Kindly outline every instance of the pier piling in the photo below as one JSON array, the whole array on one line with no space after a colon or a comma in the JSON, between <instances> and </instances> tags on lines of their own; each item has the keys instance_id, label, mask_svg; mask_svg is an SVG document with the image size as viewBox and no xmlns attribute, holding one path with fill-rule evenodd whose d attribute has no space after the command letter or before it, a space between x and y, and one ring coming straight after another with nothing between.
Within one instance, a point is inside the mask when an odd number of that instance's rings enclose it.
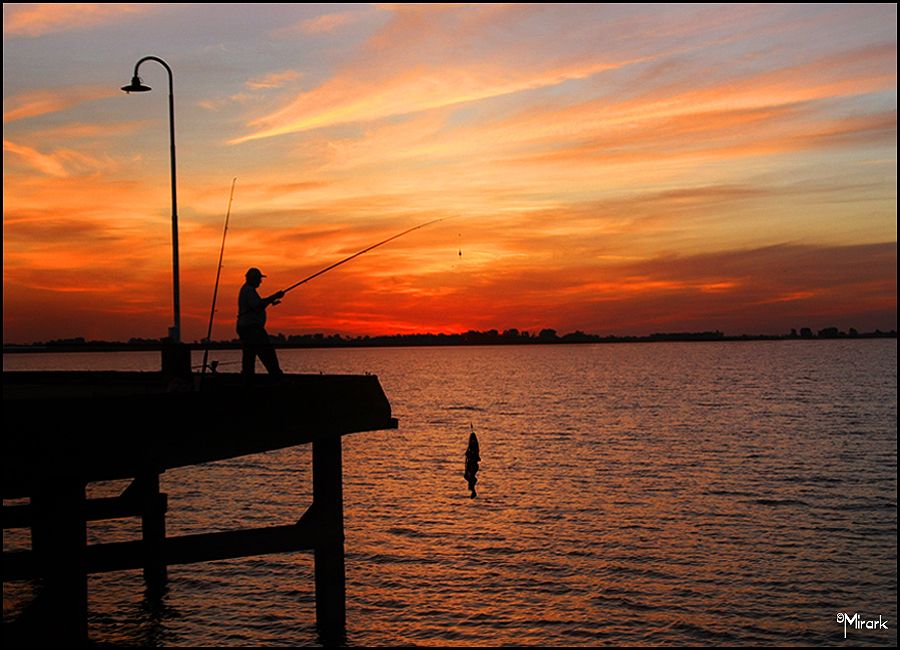
<instances>
[{"instance_id":1,"label":"pier piling","mask_svg":"<svg viewBox=\"0 0 900 650\"><path fill-rule=\"evenodd\" d=\"M80 643L87 641L88 594L86 564L87 536L85 514L85 482L71 480L60 480L46 483L32 496L31 503L33 509L32 536L37 576L43 581L39 606L43 616L54 623L44 630L44 635L53 639L70 640Z\"/></svg>"},{"instance_id":2,"label":"pier piling","mask_svg":"<svg viewBox=\"0 0 900 650\"><path fill-rule=\"evenodd\" d=\"M312 446L314 523L318 532L314 550L316 605L316 620L320 636L327 646L339 642L344 638L346 625L343 510L342 483L342 446L340 437L314 439Z\"/></svg>"},{"instance_id":3,"label":"pier piling","mask_svg":"<svg viewBox=\"0 0 900 650\"><path fill-rule=\"evenodd\" d=\"M167 567L165 557L166 521L167 499L160 492L160 481L159 474L155 472L147 472L137 477L133 484L137 491L137 497L140 503L143 550L143 575L148 591L152 594L159 595L164 591L167 581Z\"/></svg>"}]
</instances>

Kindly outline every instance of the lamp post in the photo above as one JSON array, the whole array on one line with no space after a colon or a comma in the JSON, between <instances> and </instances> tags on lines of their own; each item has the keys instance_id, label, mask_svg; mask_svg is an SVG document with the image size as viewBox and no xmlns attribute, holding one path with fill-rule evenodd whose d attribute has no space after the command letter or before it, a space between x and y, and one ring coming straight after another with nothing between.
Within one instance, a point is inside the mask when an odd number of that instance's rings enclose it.
<instances>
[{"instance_id":1,"label":"lamp post","mask_svg":"<svg viewBox=\"0 0 900 650\"><path fill-rule=\"evenodd\" d=\"M142 58L135 64L132 82L120 89L127 93L136 92L146 92L152 89L144 84L138 74L140 65L146 61L155 61L162 65L168 73L169 87L169 116L171 184L172 218L173 278L173 297L174 323L169 331L170 337L175 344L180 343L181 339L179 262L177 211L176 167L173 86L173 76L171 68L164 60L155 56L147 56Z\"/></svg>"}]
</instances>

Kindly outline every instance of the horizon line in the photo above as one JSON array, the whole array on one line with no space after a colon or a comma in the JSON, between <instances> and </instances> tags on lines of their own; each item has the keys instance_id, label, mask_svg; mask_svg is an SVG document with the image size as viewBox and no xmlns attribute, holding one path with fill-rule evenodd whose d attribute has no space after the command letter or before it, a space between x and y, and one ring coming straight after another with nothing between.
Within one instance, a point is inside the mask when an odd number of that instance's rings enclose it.
<instances>
[{"instance_id":1,"label":"horizon line","mask_svg":"<svg viewBox=\"0 0 900 650\"><path fill-rule=\"evenodd\" d=\"M270 334L270 340L277 346L313 347L317 345L325 346L332 344L352 346L378 345L379 341L387 343L408 342L422 346L432 345L440 341L455 345L528 344L627 342L665 342L771 340L794 340L888 338L897 338L896 329L882 330L878 328L869 332L861 332L852 327L844 331L832 326L815 331L806 327L785 333L727 334L718 330L657 332L646 334L595 334L577 330L561 334L551 328L543 328L536 333L511 327L502 331L495 329L445 333L430 332L360 335L318 332L299 334ZM104 347L153 348L172 343L168 337L152 338L132 337L127 340L88 339L81 336L23 343L3 343L4 352L24 348ZM228 339L197 339L183 344L191 347L238 345L238 338Z\"/></svg>"}]
</instances>

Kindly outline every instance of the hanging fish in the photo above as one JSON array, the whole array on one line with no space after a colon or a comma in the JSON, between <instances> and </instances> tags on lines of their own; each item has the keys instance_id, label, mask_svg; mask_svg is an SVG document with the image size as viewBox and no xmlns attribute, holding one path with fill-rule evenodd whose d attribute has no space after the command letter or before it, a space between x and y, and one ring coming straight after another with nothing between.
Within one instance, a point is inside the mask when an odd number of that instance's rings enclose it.
<instances>
[{"instance_id":1,"label":"hanging fish","mask_svg":"<svg viewBox=\"0 0 900 650\"><path fill-rule=\"evenodd\" d=\"M469 490L471 491L470 498L475 498L477 494L475 487L478 480L477 475L479 469L480 455L478 439L471 424L470 425L470 434L467 449L465 453L465 469L464 476L468 483Z\"/></svg>"}]
</instances>

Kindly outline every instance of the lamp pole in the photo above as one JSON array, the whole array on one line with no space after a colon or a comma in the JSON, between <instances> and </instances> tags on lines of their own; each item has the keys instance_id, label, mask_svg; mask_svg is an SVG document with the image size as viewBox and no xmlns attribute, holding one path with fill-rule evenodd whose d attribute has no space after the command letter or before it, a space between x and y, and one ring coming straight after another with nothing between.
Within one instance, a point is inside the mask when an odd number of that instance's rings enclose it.
<instances>
[{"instance_id":1,"label":"lamp pole","mask_svg":"<svg viewBox=\"0 0 900 650\"><path fill-rule=\"evenodd\" d=\"M152 89L143 84L138 74L140 65L146 61L155 61L162 65L168 73L169 89L168 103L169 107L170 164L172 214L171 218L172 230L173 270L173 299L174 323L169 332L173 342L180 343L181 339L179 259L178 236L176 165L174 113L173 74L169 65L161 58L154 56L147 56L140 59L135 65L131 84L120 88L127 93L134 92L146 92Z\"/></svg>"}]
</instances>

